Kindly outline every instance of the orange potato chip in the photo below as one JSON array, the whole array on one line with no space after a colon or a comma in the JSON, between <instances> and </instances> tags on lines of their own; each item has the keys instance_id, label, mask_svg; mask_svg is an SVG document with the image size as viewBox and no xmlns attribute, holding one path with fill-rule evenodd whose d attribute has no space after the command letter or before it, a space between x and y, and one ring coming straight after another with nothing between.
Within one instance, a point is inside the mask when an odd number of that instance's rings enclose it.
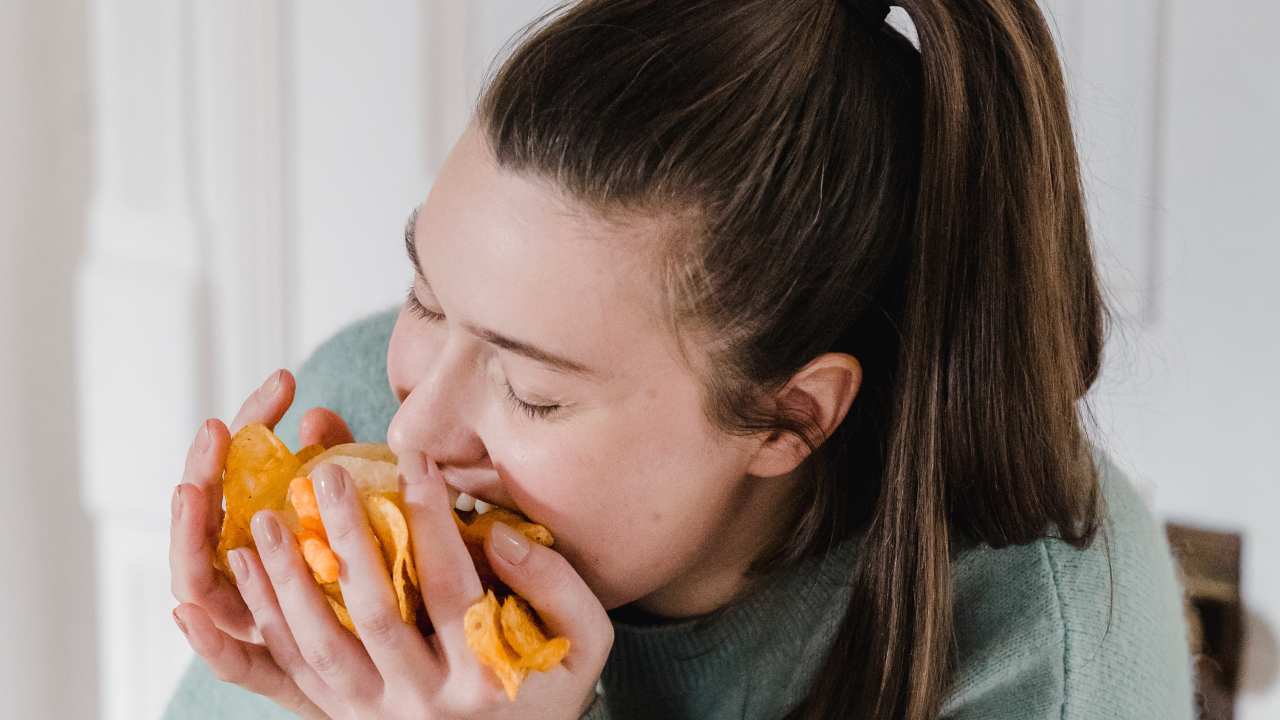
<instances>
[{"instance_id":1,"label":"orange potato chip","mask_svg":"<svg viewBox=\"0 0 1280 720\"><path fill-rule=\"evenodd\" d=\"M349 631L353 633L358 638L359 634L347 610L341 600L327 595L326 598L340 623Z\"/></svg>"},{"instance_id":2,"label":"orange potato chip","mask_svg":"<svg viewBox=\"0 0 1280 720\"><path fill-rule=\"evenodd\" d=\"M503 600L500 616L504 637L519 656L531 655L547 642L546 636L534 622L525 601L517 596L509 595Z\"/></svg>"},{"instance_id":3,"label":"orange potato chip","mask_svg":"<svg viewBox=\"0 0 1280 720\"><path fill-rule=\"evenodd\" d=\"M484 539L494 522L502 522L522 533L529 539L549 548L553 543L553 538L551 534L544 526L525 521L520 515L500 508L494 508L483 514L478 514L468 523L463 524L462 532L464 541L483 546Z\"/></svg>"},{"instance_id":4,"label":"orange potato chip","mask_svg":"<svg viewBox=\"0 0 1280 720\"><path fill-rule=\"evenodd\" d=\"M317 444L313 444L304 447L295 453L298 460L304 464L325 451L323 445Z\"/></svg>"},{"instance_id":5,"label":"orange potato chip","mask_svg":"<svg viewBox=\"0 0 1280 720\"><path fill-rule=\"evenodd\" d=\"M338 584L339 560L328 543L309 473L325 461L343 466L356 483L375 543L381 552L405 622L430 632L431 621L421 609L423 600L414 562L406 513L400 493L396 457L385 444L349 443L323 450L319 445L307 446L294 455L271 430L260 424L243 427L233 438L224 469L224 499L226 511L215 564L230 577L225 551L242 546L255 547L248 523L255 511L274 509L297 538L302 553L340 624L359 637ZM506 509L494 508L485 513L452 514L487 593L468 609L463 626L469 648L498 676L508 697L513 700L529 670L548 671L563 660L569 648L568 638L547 638L533 609L520 597L510 592L489 566L482 545L494 522L505 522L536 543L549 547L555 542L548 529ZM504 598L500 606L495 590Z\"/></svg>"},{"instance_id":6,"label":"orange potato chip","mask_svg":"<svg viewBox=\"0 0 1280 720\"><path fill-rule=\"evenodd\" d=\"M336 556L324 538L314 531L304 528L297 533L297 537L303 557L319 583L332 583L337 581L339 576L339 564Z\"/></svg>"},{"instance_id":7,"label":"orange potato chip","mask_svg":"<svg viewBox=\"0 0 1280 720\"><path fill-rule=\"evenodd\" d=\"M477 656L481 663L493 670L501 682L509 700L514 701L528 670L517 666L518 656L507 644L501 632L498 619L499 607L493 591L488 589L484 598L469 607L464 617L464 632L468 646Z\"/></svg>"},{"instance_id":8,"label":"orange potato chip","mask_svg":"<svg viewBox=\"0 0 1280 720\"><path fill-rule=\"evenodd\" d=\"M263 509L281 510L285 506L287 487L301 464L272 431L262 424L250 424L240 429L231 440L224 466L223 485L225 512L214 565L231 577L225 556L229 550L245 546L256 548L250 528L250 521L254 513Z\"/></svg>"},{"instance_id":9,"label":"orange potato chip","mask_svg":"<svg viewBox=\"0 0 1280 720\"><path fill-rule=\"evenodd\" d=\"M549 670L561 661L568 651L570 644L568 638L558 637L548 640L540 628L531 608L525 600L515 595L510 595L505 598L501 609L500 618L505 640L520 656L516 664L520 667L541 671Z\"/></svg>"},{"instance_id":10,"label":"orange potato chip","mask_svg":"<svg viewBox=\"0 0 1280 720\"><path fill-rule=\"evenodd\" d=\"M363 499L370 525L380 543L384 558L390 570L393 587L399 600L401 617L406 623L413 624L420 599L417 588L418 583L413 561L407 522L400 508L389 498L379 495L365 495Z\"/></svg>"},{"instance_id":11,"label":"orange potato chip","mask_svg":"<svg viewBox=\"0 0 1280 720\"><path fill-rule=\"evenodd\" d=\"M290 483L288 493L288 499L298 517L298 521L301 527L314 532L327 540L327 535L324 530L323 524L314 491L313 485L309 476L301 476L293 479Z\"/></svg>"},{"instance_id":12,"label":"orange potato chip","mask_svg":"<svg viewBox=\"0 0 1280 720\"><path fill-rule=\"evenodd\" d=\"M550 670L560 663L567 654L570 646L570 641L564 637L556 637L549 640L530 654L522 656L516 665L519 667L544 672Z\"/></svg>"}]
</instances>

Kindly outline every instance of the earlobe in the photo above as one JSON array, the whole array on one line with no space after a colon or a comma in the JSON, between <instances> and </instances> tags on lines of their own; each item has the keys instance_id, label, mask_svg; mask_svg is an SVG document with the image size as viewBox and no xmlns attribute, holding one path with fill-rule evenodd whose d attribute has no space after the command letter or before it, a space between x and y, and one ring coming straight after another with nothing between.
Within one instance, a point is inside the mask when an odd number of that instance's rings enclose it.
<instances>
[{"instance_id":1,"label":"earlobe","mask_svg":"<svg viewBox=\"0 0 1280 720\"><path fill-rule=\"evenodd\" d=\"M820 445L831 435L845 418L860 387L862 379L862 367L857 359L845 353L826 353L817 357L800 370L774 398L779 408L784 408L788 415L808 420L815 444ZM763 439L758 450L747 470L749 474L759 477L774 477L791 472L809 456L809 449L802 439L789 432L773 432Z\"/></svg>"}]
</instances>

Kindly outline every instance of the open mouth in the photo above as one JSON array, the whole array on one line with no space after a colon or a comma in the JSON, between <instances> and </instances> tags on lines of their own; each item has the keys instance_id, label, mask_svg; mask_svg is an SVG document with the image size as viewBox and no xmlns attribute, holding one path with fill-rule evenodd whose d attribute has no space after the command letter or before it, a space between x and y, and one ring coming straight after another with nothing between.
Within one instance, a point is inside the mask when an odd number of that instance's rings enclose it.
<instances>
[{"instance_id":1,"label":"open mouth","mask_svg":"<svg viewBox=\"0 0 1280 720\"><path fill-rule=\"evenodd\" d=\"M520 512L475 497L467 493L459 491L450 486L448 490L452 506L459 516L465 523L470 524L474 519L495 509L502 510L518 515Z\"/></svg>"}]
</instances>

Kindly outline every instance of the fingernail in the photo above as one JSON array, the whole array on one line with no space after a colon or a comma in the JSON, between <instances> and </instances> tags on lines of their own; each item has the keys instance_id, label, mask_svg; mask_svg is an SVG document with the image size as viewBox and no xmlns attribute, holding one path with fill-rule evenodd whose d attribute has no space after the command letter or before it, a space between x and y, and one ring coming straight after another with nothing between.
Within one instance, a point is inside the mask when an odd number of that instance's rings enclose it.
<instances>
[{"instance_id":1,"label":"fingernail","mask_svg":"<svg viewBox=\"0 0 1280 720\"><path fill-rule=\"evenodd\" d=\"M274 394L277 389L279 388L282 374L282 371L276 370L264 383L262 387L267 394Z\"/></svg>"},{"instance_id":2,"label":"fingernail","mask_svg":"<svg viewBox=\"0 0 1280 720\"><path fill-rule=\"evenodd\" d=\"M339 467L327 464L318 469L316 480L320 494L331 503L335 503L341 500L345 491L346 484Z\"/></svg>"},{"instance_id":3,"label":"fingernail","mask_svg":"<svg viewBox=\"0 0 1280 720\"><path fill-rule=\"evenodd\" d=\"M493 547L497 554L511 564L520 564L527 556L530 550L529 541L524 535L502 522L494 522L491 530Z\"/></svg>"},{"instance_id":4,"label":"fingernail","mask_svg":"<svg viewBox=\"0 0 1280 720\"><path fill-rule=\"evenodd\" d=\"M254 515L252 521L257 527L258 532L266 541L266 546L269 551L274 551L280 546L282 539L282 533L278 522L270 513L260 512Z\"/></svg>"},{"instance_id":5,"label":"fingernail","mask_svg":"<svg viewBox=\"0 0 1280 720\"><path fill-rule=\"evenodd\" d=\"M171 504L171 514L175 520L180 520L182 502L181 499L181 483L175 487L172 497Z\"/></svg>"},{"instance_id":6,"label":"fingernail","mask_svg":"<svg viewBox=\"0 0 1280 720\"><path fill-rule=\"evenodd\" d=\"M207 419L202 426L197 438L197 451L203 454L209 449L211 438L209 427L209 422Z\"/></svg>"},{"instance_id":7,"label":"fingernail","mask_svg":"<svg viewBox=\"0 0 1280 720\"><path fill-rule=\"evenodd\" d=\"M248 577L248 571L246 562L244 558L244 551L239 549L233 549L228 554L229 563L234 574L237 585L244 584Z\"/></svg>"},{"instance_id":8,"label":"fingernail","mask_svg":"<svg viewBox=\"0 0 1280 720\"><path fill-rule=\"evenodd\" d=\"M172 615L175 622L184 635L189 635L188 631L185 625L176 612L176 608L172 611Z\"/></svg>"}]
</instances>

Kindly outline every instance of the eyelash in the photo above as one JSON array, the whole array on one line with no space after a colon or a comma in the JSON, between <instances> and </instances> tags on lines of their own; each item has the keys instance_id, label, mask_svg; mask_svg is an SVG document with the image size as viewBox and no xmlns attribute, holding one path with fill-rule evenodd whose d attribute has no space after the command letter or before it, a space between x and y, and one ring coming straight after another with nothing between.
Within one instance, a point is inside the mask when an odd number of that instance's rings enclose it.
<instances>
[{"instance_id":1,"label":"eyelash","mask_svg":"<svg viewBox=\"0 0 1280 720\"><path fill-rule=\"evenodd\" d=\"M536 405L528 403L516 396L512 387L504 378L503 383L508 401L516 408L526 413L530 418L537 419L545 418L560 408L560 405ZM428 309L417 300L413 285L410 285L406 297L406 304L411 312L420 319L430 322L436 322L444 319L444 315Z\"/></svg>"}]
</instances>

